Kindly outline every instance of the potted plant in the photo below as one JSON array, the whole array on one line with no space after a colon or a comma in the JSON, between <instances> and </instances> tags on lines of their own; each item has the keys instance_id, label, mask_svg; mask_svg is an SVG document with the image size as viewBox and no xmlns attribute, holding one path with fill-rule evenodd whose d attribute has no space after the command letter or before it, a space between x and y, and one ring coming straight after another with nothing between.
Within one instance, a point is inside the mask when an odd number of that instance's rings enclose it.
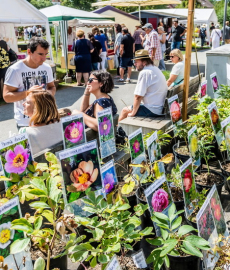
<instances>
[{"instance_id":1,"label":"potted plant","mask_svg":"<svg viewBox=\"0 0 230 270\"><path fill-rule=\"evenodd\" d=\"M177 216L184 211L182 210L176 213L175 214L176 207L173 203L168 212L168 216L154 211L152 219L160 228L162 236L155 239L147 239L148 242L159 247L152 251L150 255L147 259L147 263L153 263L154 270L160 270L164 263L167 270L194 270L199 269L200 260L203 256L200 250L209 250L210 248L209 243L201 237L191 234L193 232L198 230L189 225L185 225L181 226L182 218Z\"/></svg>"},{"instance_id":2,"label":"potted plant","mask_svg":"<svg viewBox=\"0 0 230 270\"><path fill-rule=\"evenodd\" d=\"M33 215L27 213L24 218L14 220L11 224L11 228L25 232L25 238L19 239L12 243L10 250L11 254L14 254L24 250L31 242L31 250L32 258L34 261L39 257L43 257L46 261L46 269L48 270L57 267L64 270L67 269L67 255L61 259L53 259L53 257L61 253L65 246L65 235L67 229L73 232L76 225L72 216L63 216L62 211L64 208L64 203L62 198L61 183L60 169L57 158L51 153L46 153L45 156L49 164L40 164L34 163L34 171L33 175L27 175L23 181L29 184L20 186L20 182L16 189L12 189L9 198L20 194L21 201L30 198L36 199L28 205L35 210ZM12 181L12 179L8 179L8 181Z\"/></svg>"},{"instance_id":3,"label":"potted plant","mask_svg":"<svg viewBox=\"0 0 230 270\"><path fill-rule=\"evenodd\" d=\"M197 170L197 174L195 177L196 187L199 192L203 189L207 189L209 191L212 187L215 183L216 184L218 193L221 198L221 191L223 186L225 182L224 176L214 170L210 170L209 163L210 157L211 159L214 155L211 150L214 146L210 145L206 139L206 136L204 136L198 141L199 147L199 153L200 157L204 160L207 167L207 169L201 169Z\"/></svg>"},{"instance_id":4,"label":"potted plant","mask_svg":"<svg viewBox=\"0 0 230 270\"><path fill-rule=\"evenodd\" d=\"M137 229L140 224L139 216L148 208L140 204L134 207L135 212L133 215L129 210L131 205L127 204L122 204L119 201L113 205L106 202L101 195L97 197L94 192L91 191L86 194L88 198L83 200L87 205L84 210L96 215L92 218L83 218L76 216L74 221L79 225L84 226L87 232L91 234L93 237L86 241L85 237L79 238L76 233L70 235L70 241L67 242L64 254L68 254L70 258L73 262L78 262L82 265L83 269L87 269L88 265L94 269L98 264L101 265L101 269L104 269L114 254L118 254L122 265L124 261L123 259L127 256L128 251L132 251L135 246L144 236L151 235L152 228L147 228L143 230Z\"/></svg>"}]
</instances>

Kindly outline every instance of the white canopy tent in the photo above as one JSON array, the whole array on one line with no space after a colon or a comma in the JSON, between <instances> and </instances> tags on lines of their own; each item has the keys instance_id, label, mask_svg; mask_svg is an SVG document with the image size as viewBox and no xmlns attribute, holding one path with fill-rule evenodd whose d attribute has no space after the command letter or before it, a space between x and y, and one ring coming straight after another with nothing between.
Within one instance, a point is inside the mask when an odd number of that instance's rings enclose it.
<instances>
[{"instance_id":1,"label":"white canopy tent","mask_svg":"<svg viewBox=\"0 0 230 270\"><path fill-rule=\"evenodd\" d=\"M210 34L209 27L212 21L215 25L218 21L218 19L216 13L214 9L207 9L201 8L203 9L195 9L194 18L194 24L199 25L206 24L207 34L208 41L210 38ZM156 9L152 10L147 10L156 14L159 13L170 14L176 16L174 17L184 16L188 17L188 9ZM187 23L187 20L185 19L180 20L179 18L179 22L185 24Z\"/></svg>"},{"instance_id":2,"label":"white canopy tent","mask_svg":"<svg viewBox=\"0 0 230 270\"><path fill-rule=\"evenodd\" d=\"M0 14L0 37L6 40L10 46L14 51L18 52L17 39L16 39L14 27L17 26L24 26L43 25L47 28L46 34L46 38L50 45L50 56L53 60L51 45L51 38L49 28L49 23L47 17L43 14L26 0L0 0L0 10L2 11Z\"/></svg>"}]
</instances>

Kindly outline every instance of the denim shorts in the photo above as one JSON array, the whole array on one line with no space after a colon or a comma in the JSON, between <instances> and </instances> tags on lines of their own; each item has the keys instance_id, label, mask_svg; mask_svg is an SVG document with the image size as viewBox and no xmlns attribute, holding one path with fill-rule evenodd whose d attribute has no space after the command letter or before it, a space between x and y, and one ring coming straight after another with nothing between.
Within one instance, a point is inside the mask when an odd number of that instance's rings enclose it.
<instances>
[{"instance_id":1,"label":"denim shorts","mask_svg":"<svg viewBox=\"0 0 230 270\"><path fill-rule=\"evenodd\" d=\"M132 67L133 63L131 56L130 58L122 57L120 59L120 66L121 68Z\"/></svg>"},{"instance_id":2,"label":"denim shorts","mask_svg":"<svg viewBox=\"0 0 230 270\"><path fill-rule=\"evenodd\" d=\"M140 104L140 108L139 106L137 113L134 115L137 116L152 117L160 117L163 115L159 115L155 114L152 112L142 104ZM133 106L130 107L133 109Z\"/></svg>"}]
</instances>

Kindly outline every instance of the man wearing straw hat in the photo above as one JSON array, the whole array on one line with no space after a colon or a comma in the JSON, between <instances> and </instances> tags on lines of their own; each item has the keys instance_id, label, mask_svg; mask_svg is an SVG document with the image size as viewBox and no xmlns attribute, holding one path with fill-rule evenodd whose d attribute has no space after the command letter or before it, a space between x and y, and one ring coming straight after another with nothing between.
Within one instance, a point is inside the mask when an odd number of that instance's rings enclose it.
<instances>
[{"instance_id":1,"label":"man wearing straw hat","mask_svg":"<svg viewBox=\"0 0 230 270\"><path fill-rule=\"evenodd\" d=\"M161 71L157 67L153 65L153 61L149 58L149 52L146 50L139 50L135 52L135 56L134 60L136 69L140 72L134 93L134 99L133 106L123 108L120 115L119 120L120 121L128 117L140 116L149 117L155 117L162 116L163 107L167 93L168 89L165 78Z\"/></svg>"}]
</instances>

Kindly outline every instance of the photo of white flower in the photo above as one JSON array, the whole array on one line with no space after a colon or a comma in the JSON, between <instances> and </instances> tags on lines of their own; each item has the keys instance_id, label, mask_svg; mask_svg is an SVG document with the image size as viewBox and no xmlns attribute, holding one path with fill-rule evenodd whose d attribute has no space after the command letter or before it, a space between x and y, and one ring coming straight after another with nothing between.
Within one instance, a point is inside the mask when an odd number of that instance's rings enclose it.
<instances>
[{"instance_id":1,"label":"photo of white flower","mask_svg":"<svg viewBox=\"0 0 230 270\"><path fill-rule=\"evenodd\" d=\"M15 231L10 229L11 225L11 222L6 222L8 223L4 223L0 225L0 247L1 249L5 249L7 246L11 244L11 240L13 240Z\"/></svg>"}]
</instances>

